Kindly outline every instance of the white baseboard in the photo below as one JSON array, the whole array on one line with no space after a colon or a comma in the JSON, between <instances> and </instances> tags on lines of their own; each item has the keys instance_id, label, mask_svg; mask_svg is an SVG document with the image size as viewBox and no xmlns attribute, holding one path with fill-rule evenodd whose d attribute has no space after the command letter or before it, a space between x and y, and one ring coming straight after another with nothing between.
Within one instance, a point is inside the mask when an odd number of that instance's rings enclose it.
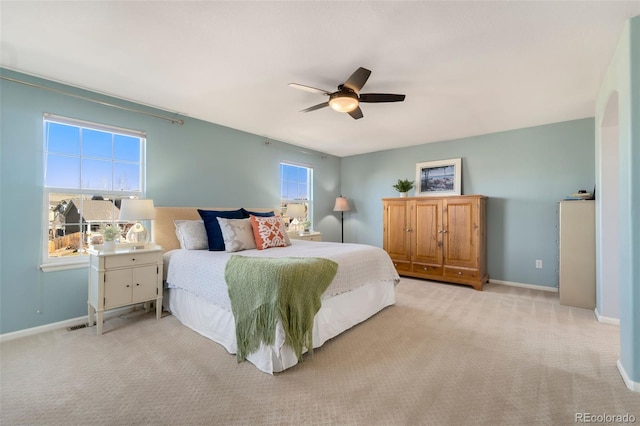
<instances>
[{"instance_id":1,"label":"white baseboard","mask_svg":"<svg viewBox=\"0 0 640 426\"><path fill-rule=\"evenodd\" d=\"M640 382L636 382L632 380L631 379L627 374L625 370L620 361L619 359L617 362L617 366L620 373L625 384L631 391L640 393Z\"/></svg>"},{"instance_id":2,"label":"white baseboard","mask_svg":"<svg viewBox=\"0 0 640 426\"><path fill-rule=\"evenodd\" d=\"M88 323L88 318L85 314L85 316L75 318L31 328L8 333L0 334L0 343L23 337L29 336L63 328L72 327ZM133 311L138 305L132 305L103 312L105 320L111 318Z\"/></svg>"},{"instance_id":3,"label":"white baseboard","mask_svg":"<svg viewBox=\"0 0 640 426\"><path fill-rule=\"evenodd\" d=\"M523 288L553 292L558 292L558 287L552 287L537 285L528 284L513 282L499 280L489 279L489 283L504 285Z\"/></svg>"},{"instance_id":4,"label":"white baseboard","mask_svg":"<svg viewBox=\"0 0 640 426\"><path fill-rule=\"evenodd\" d=\"M599 314L597 307L594 311L597 320L600 322L619 326L621 321L617 318L605 317Z\"/></svg>"}]
</instances>

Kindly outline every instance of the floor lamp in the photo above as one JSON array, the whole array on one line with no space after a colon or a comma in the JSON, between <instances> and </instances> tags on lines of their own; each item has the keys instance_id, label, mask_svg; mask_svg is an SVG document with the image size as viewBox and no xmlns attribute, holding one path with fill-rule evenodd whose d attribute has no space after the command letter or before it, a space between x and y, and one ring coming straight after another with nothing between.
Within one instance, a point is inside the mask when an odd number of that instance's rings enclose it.
<instances>
[{"instance_id":1,"label":"floor lamp","mask_svg":"<svg viewBox=\"0 0 640 426\"><path fill-rule=\"evenodd\" d=\"M340 211L341 213L341 218L342 238L342 243L344 243L344 213L345 211L349 211L351 210L349 206L347 198L342 196L336 198L335 204L333 210L334 211Z\"/></svg>"}]
</instances>

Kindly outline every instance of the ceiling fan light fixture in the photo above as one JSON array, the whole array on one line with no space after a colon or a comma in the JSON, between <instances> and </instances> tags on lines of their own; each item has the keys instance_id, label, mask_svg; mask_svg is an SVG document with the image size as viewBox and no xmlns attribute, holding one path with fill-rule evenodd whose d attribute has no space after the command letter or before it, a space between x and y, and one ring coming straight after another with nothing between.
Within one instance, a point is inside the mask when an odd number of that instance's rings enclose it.
<instances>
[{"instance_id":1,"label":"ceiling fan light fixture","mask_svg":"<svg viewBox=\"0 0 640 426\"><path fill-rule=\"evenodd\" d=\"M299 111L305 113L317 110L322 108L329 107L337 112L348 113L353 119L357 120L363 118L363 113L359 106L360 103L375 103L402 102L406 96L402 94L375 93L361 93L362 88L371 74L370 70L360 67L342 84L338 85L336 92L331 93L325 90L296 83L290 83L289 86L294 88L327 96L329 96L329 100Z\"/></svg>"},{"instance_id":2,"label":"ceiling fan light fixture","mask_svg":"<svg viewBox=\"0 0 640 426\"><path fill-rule=\"evenodd\" d=\"M329 102L329 106L334 110L338 112L349 112L353 111L357 108L359 104L358 99L356 94L352 92L340 92L342 93L337 93L331 96Z\"/></svg>"}]
</instances>

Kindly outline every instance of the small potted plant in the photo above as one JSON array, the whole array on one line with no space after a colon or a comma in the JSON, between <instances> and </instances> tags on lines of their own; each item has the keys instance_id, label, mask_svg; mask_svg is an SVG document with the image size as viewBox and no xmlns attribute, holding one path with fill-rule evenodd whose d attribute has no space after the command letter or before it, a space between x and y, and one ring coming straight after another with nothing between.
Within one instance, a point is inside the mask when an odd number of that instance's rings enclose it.
<instances>
[{"instance_id":1,"label":"small potted plant","mask_svg":"<svg viewBox=\"0 0 640 426\"><path fill-rule=\"evenodd\" d=\"M302 221L301 220L300 225L302 229L301 233L308 234L310 231L311 222L308 220L306 219Z\"/></svg>"},{"instance_id":2,"label":"small potted plant","mask_svg":"<svg viewBox=\"0 0 640 426\"><path fill-rule=\"evenodd\" d=\"M102 228L101 233L103 237L104 241L103 246L103 251L115 251L115 241L116 237L120 235L120 229L116 226L107 225Z\"/></svg>"},{"instance_id":3,"label":"small potted plant","mask_svg":"<svg viewBox=\"0 0 640 426\"><path fill-rule=\"evenodd\" d=\"M393 189L394 188L399 192L401 197L407 197L407 193L414 187L414 181L410 181L406 179L404 180L399 179L397 183L393 185Z\"/></svg>"}]
</instances>

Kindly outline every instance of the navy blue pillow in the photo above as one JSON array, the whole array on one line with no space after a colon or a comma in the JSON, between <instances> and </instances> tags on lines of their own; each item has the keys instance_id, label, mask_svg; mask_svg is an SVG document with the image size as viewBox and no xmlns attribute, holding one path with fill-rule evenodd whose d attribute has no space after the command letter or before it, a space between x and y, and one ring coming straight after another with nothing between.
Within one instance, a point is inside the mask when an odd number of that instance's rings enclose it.
<instances>
[{"instance_id":1,"label":"navy blue pillow","mask_svg":"<svg viewBox=\"0 0 640 426\"><path fill-rule=\"evenodd\" d=\"M255 212L249 211L243 208L239 209L241 210L243 214L243 218L249 218L250 216L251 215L259 217L272 217L276 215L273 211L269 212Z\"/></svg>"},{"instance_id":2,"label":"navy blue pillow","mask_svg":"<svg viewBox=\"0 0 640 426\"><path fill-rule=\"evenodd\" d=\"M208 239L208 245L209 251L225 251L225 246L220 226L217 220L218 217L229 219L242 219L244 218L242 210L219 211L203 210L197 209L204 223Z\"/></svg>"}]
</instances>

